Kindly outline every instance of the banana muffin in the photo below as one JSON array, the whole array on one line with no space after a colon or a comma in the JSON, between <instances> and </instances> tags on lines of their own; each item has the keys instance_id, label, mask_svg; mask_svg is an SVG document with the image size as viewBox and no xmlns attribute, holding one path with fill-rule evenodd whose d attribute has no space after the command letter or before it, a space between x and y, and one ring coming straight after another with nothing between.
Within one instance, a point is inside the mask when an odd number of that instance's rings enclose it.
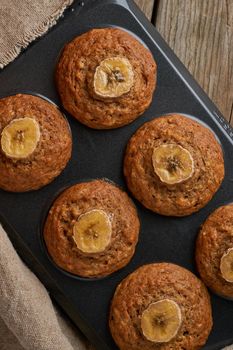
<instances>
[{"instance_id":1,"label":"banana muffin","mask_svg":"<svg viewBox=\"0 0 233 350\"><path fill-rule=\"evenodd\" d=\"M68 124L63 115L55 105L42 98L26 94L19 94L0 99L0 188L7 191L20 192L39 189L49 183L60 174L67 164L71 156L72 146L71 132Z\"/></svg>"},{"instance_id":2,"label":"banana muffin","mask_svg":"<svg viewBox=\"0 0 233 350\"><path fill-rule=\"evenodd\" d=\"M155 263L140 267L121 282L117 288L111 304L110 315L109 320L110 330L114 339L120 350L178 350L182 349L193 350L200 349L206 342L212 327L212 314L210 300L208 293L203 283L194 275L189 271L179 266L169 263Z\"/></svg>"},{"instance_id":3,"label":"banana muffin","mask_svg":"<svg viewBox=\"0 0 233 350\"><path fill-rule=\"evenodd\" d=\"M63 106L70 114L84 124L92 128L99 129L107 129L120 127L130 123L143 113L149 106L151 102L156 83L156 72L157 66L150 51L131 35L124 31L116 28L104 28L102 29L94 29L77 37L65 46L61 55L56 71L56 82Z\"/></svg>"},{"instance_id":4,"label":"banana muffin","mask_svg":"<svg viewBox=\"0 0 233 350\"><path fill-rule=\"evenodd\" d=\"M217 209L207 218L200 231L197 239L196 248L196 261L198 270L203 281L213 292L223 297L233 299L233 204L228 204Z\"/></svg>"},{"instance_id":5,"label":"banana muffin","mask_svg":"<svg viewBox=\"0 0 233 350\"><path fill-rule=\"evenodd\" d=\"M224 177L224 161L221 147L211 130L190 118L174 114L153 119L140 127L130 140L127 147L124 163L124 172L128 186L133 195L147 208L159 214L171 216L185 216L197 211L206 205L211 199L220 186Z\"/></svg>"},{"instance_id":6,"label":"banana muffin","mask_svg":"<svg viewBox=\"0 0 233 350\"><path fill-rule=\"evenodd\" d=\"M80 183L73 186L64 191L55 201L50 210L44 228L44 239L49 253L56 264L61 268L76 275L89 278L94 277L104 277L125 266L131 259L134 253L138 238L140 224L135 207L133 203L126 193L110 182L103 180L94 180L89 182Z\"/></svg>"}]
</instances>

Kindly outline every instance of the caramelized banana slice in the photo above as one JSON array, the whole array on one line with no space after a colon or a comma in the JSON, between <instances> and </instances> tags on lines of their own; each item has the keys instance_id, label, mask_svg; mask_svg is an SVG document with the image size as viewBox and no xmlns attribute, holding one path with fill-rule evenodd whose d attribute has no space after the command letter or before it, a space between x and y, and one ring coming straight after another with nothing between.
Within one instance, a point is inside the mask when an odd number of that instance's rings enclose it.
<instances>
[{"instance_id":1,"label":"caramelized banana slice","mask_svg":"<svg viewBox=\"0 0 233 350\"><path fill-rule=\"evenodd\" d=\"M95 209L85 213L80 216L74 226L73 231L73 237L76 244L79 250L86 253L98 253L104 251L109 244L111 240L112 229L110 220L107 214L102 210Z\"/></svg>"},{"instance_id":2,"label":"caramelized banana slice","mask_svg":"<svg viewBox=\"0 0 233 350\"><path fill-rule=\"evenodd\" d=\"M133 69L131 64L127 58L119 57L111 57L113 58L108 58L102 61L96 69L94 77L94 90L97 95L102 97L109 98L119 97L124 94L129 92L133 85L134 81L134 74Z\"/></svg>"},{"instance_id":3,"label":"caramelized banana slice","mask_svg":"<svg viewBox=\"0 0 233 350\"><path fill-rule=\"evenodd\" d=\"M223 255L220 262L220 270L223 278L228 282L233 282L233 248L229 248Z\"/></svg>"},{"instance_id":4,"label":"caramelized banana slice","mask_svg":"<svg viewBox=\"0 0 233 350\"><path fill-rule=\"evenodd\" d=\"M20 118L12 120L3 130L1 136L1 146L2 150L7 157L15 159L24 159L29 157L35 150L37 146L40 139L40 128L38 122L32 118L26 117L24 118Z\"/></svg>"},{"instance_id":5,"label":"caramelized banana slice","mask_svg":"<svg viewBox=\"0 0 233 350\"><path fill-rule=\"evenodd\" d=\"M177 303L172 300L168 299L164 299L154 303L150 304L148 308L143 312L141 320L141 326L144 337L148 340L155 343L159 343L168 342L176 336L181 325L182 319L181 312L180 308Z\"/></svg>"},{"instance_id":6,"label":"caramelized banana slice","mask_svg":"<svg viewBox=\"0 0 233 350\"><path fill-rule=\"evenodd\" d=\"M194 170L194 161L190 152L181 146L176 144L163 144L153 150L152 161L154 170L156 174L157 174L161 181L167 184L175 184L180 183L187 180L193 176Z\"/></svg>"}]
</instances>

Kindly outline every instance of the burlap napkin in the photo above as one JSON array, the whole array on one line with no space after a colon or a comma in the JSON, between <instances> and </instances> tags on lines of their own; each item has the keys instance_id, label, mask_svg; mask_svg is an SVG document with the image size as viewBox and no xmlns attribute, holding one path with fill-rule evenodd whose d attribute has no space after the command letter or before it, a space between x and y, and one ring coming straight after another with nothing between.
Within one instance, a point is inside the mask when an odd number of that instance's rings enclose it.
<instances>
[{"instance_id":1,"label":"burlap napkin","mask_svg":"<svg viewBox=\"0 0 233 350\"><path fill-rule=\"evenodd\" d=\"M52 25L54 25L65 9L69 5L74 1L72 0L0 0L0 68L2 68L14 59L20 52L22 48L26 48L29 43L46 32Z\"/></svg>"},{"instance_id":2,"label":"burlap napkin","mask_svg":"<svg viewBox=\"0 0 233 350\"><path fill-rule=\"evenodd\" d=\"M36 277L24 264L18 256L2 227L0 225L0 350L7 350L86 350L85 341L83 337L77 329L65 318L58 313L54 307L46 290Z\"/></svg>"}]
</instances>

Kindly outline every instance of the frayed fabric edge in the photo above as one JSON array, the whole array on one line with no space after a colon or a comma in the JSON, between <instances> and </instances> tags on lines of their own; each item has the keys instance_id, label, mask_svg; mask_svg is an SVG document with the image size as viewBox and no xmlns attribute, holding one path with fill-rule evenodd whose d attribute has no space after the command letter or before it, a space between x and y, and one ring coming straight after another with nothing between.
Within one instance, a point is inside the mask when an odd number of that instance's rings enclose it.
<instances>
[{"instance_id":1,"label":"frayed fabric edge","mask_svg":"<svg viewBox=\"0 0 233 350\"><path fill-rule=\"evenodd\" d=\"M41 24L36 28L29 33L24 34L22 39L14 45L14 47L3 56L0 61L0 69L4 68L7 65L11 62L20 54L21 50L26 48L31 42L45 34L48 30L56 24L58 19L59 19L67 7L71 5L72 4L74 0L66 0L58 10L49 16L49 18L47 19Z\"/></svg>"}]
</instances>

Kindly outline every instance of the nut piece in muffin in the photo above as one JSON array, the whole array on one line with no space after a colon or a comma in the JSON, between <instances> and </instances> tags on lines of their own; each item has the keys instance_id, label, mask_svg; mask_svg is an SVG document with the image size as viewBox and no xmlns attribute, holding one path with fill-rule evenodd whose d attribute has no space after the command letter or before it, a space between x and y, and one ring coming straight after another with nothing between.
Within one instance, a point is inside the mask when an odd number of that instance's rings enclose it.
<instances>
[{"instance_id":1,"label":"nut piece in muffin","mask_svg":"<svg viewBox=\"0 0 233 350\"><path fill-rule=\"evenodd\" d=\"M126 151L124 163L124 172L128 187L132 193L144 206L153 211L160 214L170 216L185 216L197 211L206 205L211 199L222 183L224 176L224 161L221 147L211 130L190 118L174 114L153 119L140 127L132 137L129 142Z\"/></svg>"},{"instance_id":2,"label":"nut piece in muffin","mask_svg":"<svg viewBox=\"0 0 233 350\"><path fill-rule=\"evenodd\" d=\"M169 263L155 263L140 267L121 282L117 288L111 304L109 323L111 333L120 350L154 350L158 349L163 350L178 350L182 349L195 350L200 349L206 342L212 327L212 314L210 300L208 293L204 285L194 274L182 267Z\"/></svg>"},{"instance_id":3,"label":"nut piece in muffin","mask_svg":"<svg viewBox=\"0 0 233 350\"><path fill-rule=\"evenodd\" d=\"M92 128L99 129L107 129L120 127L130 123L142 114L149 106L151 102L156 83L156 73L157 66L150 51L131 35L123 30L115 28L105 28L101 29L95 29L77 37L64 47L56 71L56 84L63 106L68 112L82 123Z\"/></svg>"},{"instance_id":4,"label":"nut piece in muffin","mask_svg":"<svg viewBox=\"0 0 233 350\"><path fill-rule=\"evenodd\" d=\"M87 278L102 277L106 276L125 266L131 259L134 254L139 232L140 225L136 209L133 203L126 193L113 184L104 180L94 180L89 182L79 183L67 189L56 199L49 212L44 229L44 238L48 252L56 264L61 268L73 274Z\"/></svg>"},{"instance_id":5,"label":"nut piece in muffin","mask_svg":"<svg viewBox=\"0 0 233 350\"><path fill-rule=\"evenodd\" d=\"M71 132L68 123L62 114L55 105L42 98L25 94L19 94L0 99L0 188L8 191L17 192L21 192L39 189L49 183L60 174L67 164L71 156L72 146Z\"/></svg>"},{"instance_id":6,"label":"nut piece in muffin","mask_svg":"<svg viewBox=\"0 0 233 350\"><path fill-rule=\"evenodd\" d=\"M215 293L226 298L233 299L233 204L228 204L217 209L209 216L202 226L197 239L196 246L196 264L201 277L205 284Z\"/></svg>"}]
</instances>

